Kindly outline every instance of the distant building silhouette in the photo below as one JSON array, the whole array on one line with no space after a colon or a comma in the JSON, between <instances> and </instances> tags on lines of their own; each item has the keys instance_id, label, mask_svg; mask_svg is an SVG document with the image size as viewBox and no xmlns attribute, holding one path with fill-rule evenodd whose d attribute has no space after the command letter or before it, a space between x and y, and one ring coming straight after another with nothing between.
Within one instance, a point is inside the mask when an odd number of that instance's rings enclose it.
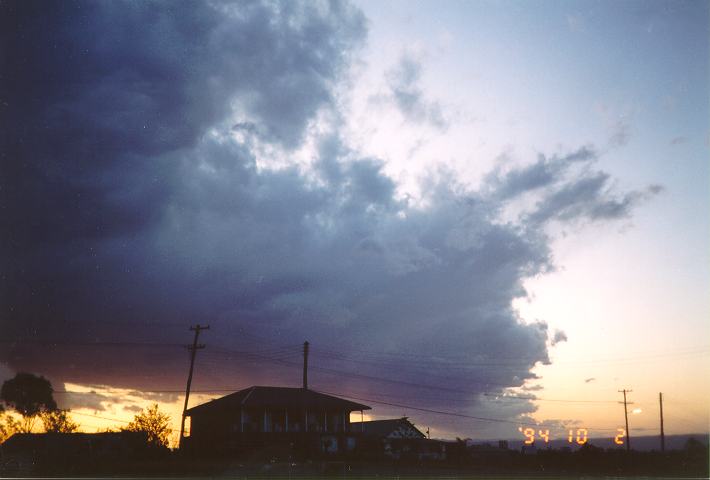
<instances>
[{"instance_id":1,"label":"distant building silhouette","mask_svg":"<svg viewBox=\"0 0 710 480\"><path fill-rule=\"evenodd\" d=\"M433 460L444 460L447 456L447 445L450 446L451 442L446 442L439 440L429 440L406 416L402 418L361 422L352 422L352 429L356 431L361 430L365 437L363 443L368 450L381 453L385 456L396 459Z\"/></svg>"},{"instance_id":2,"label":"distant building silhouette","mask_svg":"<svg viewBox=\"0 0 710 480\"><path fill-rule=\"evenodd\" d=\"M353 429L360 430L366 434L379 436L385 438L426 438L426 435L422 432L412 423L408 420L408 416L396 419L378 420L362 422L352 422Z\"/></svg>"}]
</instances>

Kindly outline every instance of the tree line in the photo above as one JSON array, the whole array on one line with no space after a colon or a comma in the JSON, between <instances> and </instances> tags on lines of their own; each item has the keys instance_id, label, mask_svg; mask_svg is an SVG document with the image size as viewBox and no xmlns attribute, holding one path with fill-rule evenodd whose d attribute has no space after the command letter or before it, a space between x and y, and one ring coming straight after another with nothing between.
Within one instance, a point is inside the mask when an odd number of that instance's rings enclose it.
<instances>
[{"instance_id":1,"label":"tree line","mask_svg":"<svg viewBox=\"0 0 710 480\"><path fill-rule=\"evenodd\" d=\"M79 429L79 425L70 418L70 409L59 409L53 397L54 391L50 381L42 376L22 372L16 374L14 378L5 381L0 390L0 443L16 433L32 433L36 431L37 420L41 421L43 432L50 433L73 433ZM157 402L134 416L133 420L129 424L117 431L147 432L148 444L158 447L165 448L169 445L169 438L172 432L170 425L170 416L160 411ZM6 410L11 409L20 416L19 421Z\"/></svg>"}]
</instances>

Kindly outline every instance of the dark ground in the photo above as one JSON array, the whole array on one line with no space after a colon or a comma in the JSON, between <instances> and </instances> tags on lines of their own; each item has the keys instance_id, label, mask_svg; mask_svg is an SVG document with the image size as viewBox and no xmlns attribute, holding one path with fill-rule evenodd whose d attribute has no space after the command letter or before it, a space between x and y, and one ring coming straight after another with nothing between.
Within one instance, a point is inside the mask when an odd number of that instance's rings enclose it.
<instances>
[{"instance_id":1,"label":"dark ground","mask_svg":"<svg viewBox=\"0 0 710 480\"><path fill-rule=\"evenodd\" d=\"M306 461L297 462L276 458L266 460L253 455L242 459L198 459L167 452L159 458L137 460L85 461L78 459L48 462L29 458L19 459L15 465L5 462L0 476L59 477L157 477L208 478L224 477L245 479L250 478L450 478L491 478L495 479L536 478L708 478L708 451L706 447L692 447L672 452L627 452L620 450L604 450L594 447L574 451L548 450L526 455L510 450L491 452L465 451L463 455L443 462L422 462L414 459L397 461L380 459L363 460L353 459Z\"/></svg>"}]
</instances>

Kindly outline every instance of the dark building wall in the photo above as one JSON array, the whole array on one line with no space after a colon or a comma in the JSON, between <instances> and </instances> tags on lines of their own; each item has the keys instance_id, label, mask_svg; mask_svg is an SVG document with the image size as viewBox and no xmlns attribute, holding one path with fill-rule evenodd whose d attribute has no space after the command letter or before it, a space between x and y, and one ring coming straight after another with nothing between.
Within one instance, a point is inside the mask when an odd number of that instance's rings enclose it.
<instances>
[{"instance_id":1,"label":"dark building wall","mask_svg":"<svg viewBox=\"0 0 710 480\"><path fill-rule=\"evenodd\" d=\"M305 432L306 417L308 418L307 431L312 432L318 432L341 433L350 431L349 412L337 411L338 412L309 411L307 417L305 412L297 410L244 409L243 415L241 410L194 412L190 417L190 436L198 438L207 437L219 437L236 433L250 433L263 432L268 433ZM288 427L285 423L288 418Z\"/></svg>"},{"instance_id":2,"label":"dark building wall","mask_svg":"<svg viewBox=\"0 0 710 480\"><path fill-rule=\"evenodd\" d=\"M190 427L190 437L195 438L210 438L219 439L228 436L233 432L240 430L234 428L240 426L240 416L239 412L229 411L224 412L208 412L196 413L191 416Z\"/></svg>"},{"instance_id":3,"label":"dark building wall","mask_svg":"<svg viewBox=\"0 0 710 480\"><path fill-rule=\"evenodd\" d=\"M241 410L221 411L217 409L193 412L190 417L190 434L185 443L186 450L205 455L213 454L217 455L236 454L279 446L293 450L296 456L311 457L323 454L344 454L353 450L356 440L349 432L349 412L339 411L308 411L308 431L304 430L306 416L304 410L244 409L243 419ZM288 432L285 422L288 417Z\"/></svg>"}]
</instances>

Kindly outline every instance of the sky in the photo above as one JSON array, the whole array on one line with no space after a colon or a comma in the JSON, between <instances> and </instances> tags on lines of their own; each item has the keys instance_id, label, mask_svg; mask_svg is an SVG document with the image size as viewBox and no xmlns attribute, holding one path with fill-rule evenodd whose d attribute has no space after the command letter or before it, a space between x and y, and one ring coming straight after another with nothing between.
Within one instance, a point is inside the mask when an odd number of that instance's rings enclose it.
<instances>
[{"instance_id":1,"label":"sky","mask_svg":"<svg viewBox=\"0 0 710 480\"><path fill-rule=\"evenodd\" d=\"M5 45L0 126L1 321L0 378L27 371L50 378L58 401L86 431L119 426L151 402L158 402L179 425L193 324L211 325L201 334L190 406L251 385L301 386L301 343L310 341L309 387L371 404L367 419L406 416L437 438L517 438L522 425L540 425L562 438L569 428L587 428L592 436L612 436L623 423L622 389L630 389L630 433L653 435L658 430L658 393L663 391L666 433L693 433L709 431L710 195L709 8L706 2L500 2L201 2L26 2L0 4L0 44Z\"/></svg>"}]
</instances>

